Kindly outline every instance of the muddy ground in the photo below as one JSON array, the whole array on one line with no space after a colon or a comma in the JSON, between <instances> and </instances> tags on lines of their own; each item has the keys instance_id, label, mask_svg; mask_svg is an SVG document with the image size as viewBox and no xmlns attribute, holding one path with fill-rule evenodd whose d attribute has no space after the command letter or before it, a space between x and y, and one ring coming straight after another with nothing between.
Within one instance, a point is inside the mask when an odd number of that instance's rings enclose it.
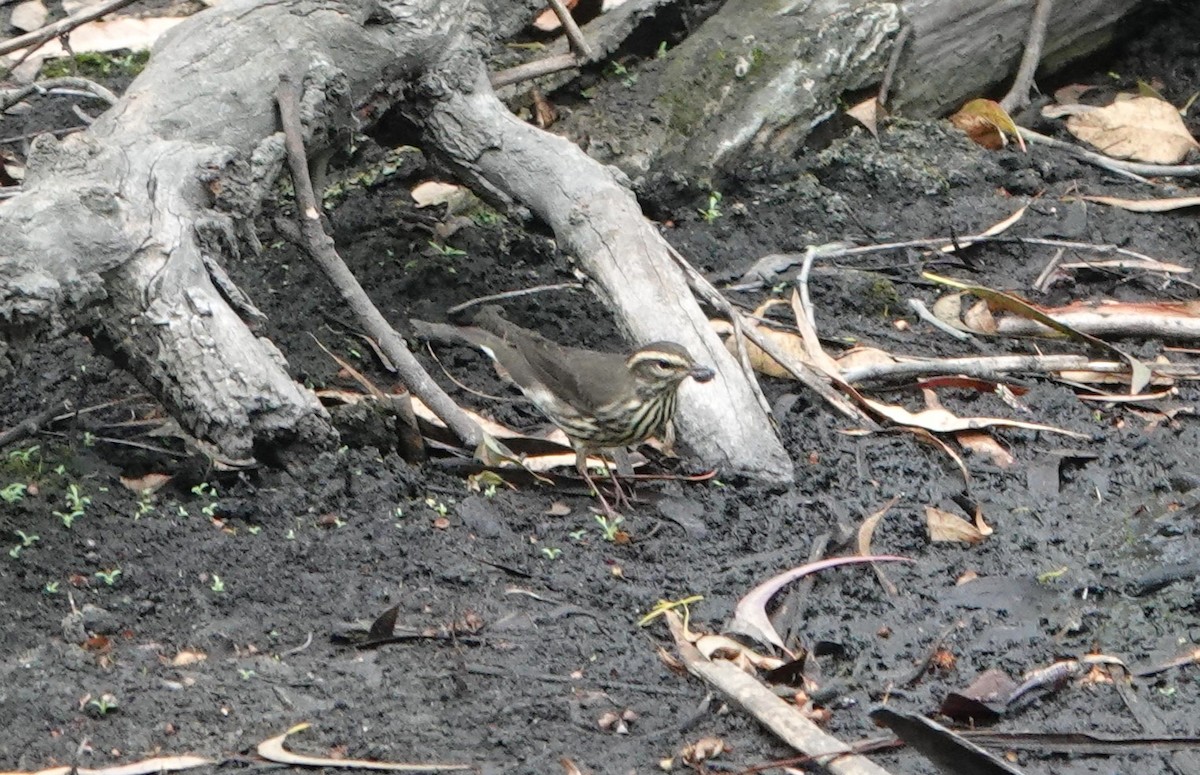
<instances>
[{"instance_id":1,"label":"muddy ground","mask_svg":"<svg viewBox=\"0 0 1200 775\"><path fill-rule=\"evenodd\" d=\"M917 561L886 569L899 593L889 597L867 570L830 571L789 602L779 619L791 642L821 651L808 670L821 684L829 731L847 742L881 736L866 711L884 700L897 710L934 715L946 695L992 667L1013 675L1098 651L1137 667L1161 663L1200 642L1200 587L1193 576L1139 596L1138 579L1195 557L1200 422L1190 415L1200 392L1185 382L1172 397L1141 407L1080 400L1070 386L1023 374L1020 411L979 392L940 390L943 403L963 413L1015 416L1086 434L1085 440L1021 430L995 432L1016 460L1008 469L968 455L973 494L996 533L978 546L929 542L924 521L926 505L963 513L963 478L944 454L901 432L861 436L792 382L765 381L796 469L794 484L770 489L720 476L703 484L642 484L638 505L626 513L627 545L605 541L582 488L468 491L463 475L435 462L417 468L376 447L348 447L280 468L222 474L154 430L159 411L138 385L78 337L41 346L20 380L0 394L0 430L13 426L55 398L89 410L2 451L0 483L13 502L0 502L0 769L111 765L161 753L194 753L225 760L225 771L253 768L255 744L303 721L314 725L290 744L318 755L469 763L493 773L560 773L562 756L595 773L647 773L697 738L718 735L732 749L709 765L713 772L738 771L792 753L744 714L662 663L665 628L637 624L658 599L703 595L691 608L693 627L719 630L739 597L762 579L806 560L819 541L831 556L855 551L845 540L862 519L896 497L873 546ZM855 129L771 173L728 183L715 221L699 217L707 199L646 203L672 220L666 237L713 277L732 278L759 256L844 239L866 244L978 231L1029 205L1012 234L1117 244L1192 267L1200 256L1200 228L1194 210L1143 216L1063 199L1077 193L1142 196L1158 193L1047 150L983 152L943 124L897 122L875 140ZM1057 304L1073 299L1195 299L1194 278L1125 271L1077 272L1041 295L1029 288L1054 253L1050 247L985 245L941 262L917 251L878 254L820 267L812 286L820 331L834 352L852 341L922 355L1081 350L1073 345L995 340L973 347L956 343L910 315L905 299L935 300L939 291L919 275L924 268ZM575 279L547 234L482 217L445 240L464 255L434 253L428 215L410 208L408 189L425 174L418 170L346 194L331 216L342 253L392 321L445 317L446 307L487 293ZM356 388L313 343L313 334L385 387L395 382L358 337L328 284L263 222L265 252L228 268L270 319L264 331L286 352L296 377L316 387ZM1187 666L1135 680L1129 693L1103 681L1071 681L1000 718L992 730L1197 736L1197 671ZM1180 2L1175 15L1158 6L1141 33L1070 80L1123 87L1154 78L1175 105L1200 89L1195 13ZM508 303L511 318L561 340L618 350L610 320L586 292L559 290ZM1008 749L1026 773L1200 772L1197 758L1141 748L1117 755ZM433 634L362 651L333 638L348 622L368 621L398 605L398 631ZM463 383L511 398L473 352L443 349L441 363ZM473 395L446 382L460 400L523 428L540 424L532 408ZM935 773L919 755L901 750L876 757L892 773ZM132 493L119 479L151 473L174 477L151 498ZM636 712L626 735L600 730L602 714ZM920 393L908 385L872 393L917 409ZM1144 359L1163 353L1164 342L1125 342ZM940 646L954 657L923 673L919 667ZM736 295L751 307L787 288ZM26 131L6 118L4 137Z\"/></svg>"}]
</instances>

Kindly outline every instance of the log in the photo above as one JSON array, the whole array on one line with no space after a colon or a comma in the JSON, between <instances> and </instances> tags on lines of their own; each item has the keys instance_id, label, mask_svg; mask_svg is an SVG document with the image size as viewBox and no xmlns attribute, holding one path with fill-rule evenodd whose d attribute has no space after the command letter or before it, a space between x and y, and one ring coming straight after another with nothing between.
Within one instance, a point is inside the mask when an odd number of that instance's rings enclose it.
<instances>
[{"instance_id":1,"label":"log","mask_svg":"<svg viewBox=\"0 0 1200 775\"><path fill-rule=\"evenodd\" d=\"M878 88L902 25L912 29L900 59L887 108L909 118L935 118L1008 82L1018 66L1032 17L1035 0L908 0L902 3L833 0L764 4L759 0L730 0L666 55L666 66L641 69L636 94L646 95L643 104L629 110L630 92L624 89L612 102L603 95L578 108L558 128L569 134L603 139L588 150L599 160L616 165L644 188L718 190L726 177L737 177L741 169L794 158L815 128L839 111L847 96ZM1079 0L1054 3L1045 43L1042 73L1052 72L1113 42L1127 17L1140 6L1139 0ZM631 0L629 5L655 7L660 0Z\"/></svg>"},{"instance_id":2,"label":"log","mask_svg":"<svg viewBox=\"0 0 1200 775\"><path fill-rule=\"evenodd\" d=\"M502 19L485 16L490 4L419 1L383 5L362 0L268 4L236 0L194 16L162 37L147 67L119 103L85 132L62 141L39 137L28 161L25 191L0 208L0 347L12 357L29 341L83 328L145 384L184 428L231 462L248 462L263 447L304 449L331 443L337 436L314 394L289 379L280 350L254 332L255 311L221 267L257 245L251 221L278 175L285 157L272 99L281 74L306 84L302 111L310 157L334 146L354 114L382 115L402 94L414 100L405 109L419 117L433 150L489 198L525 202L591 270L636 340L675 339L722 371L721 389L686 394L680 413L680 439L699 452L706 464L772 481L791 480L791 465L747 381L710 331L664 245L620 177L589 160L575 146L517 121L492 94L480 61L478 31L510 29L521 17L514 3Z\"/></svg>"}]
</instances>

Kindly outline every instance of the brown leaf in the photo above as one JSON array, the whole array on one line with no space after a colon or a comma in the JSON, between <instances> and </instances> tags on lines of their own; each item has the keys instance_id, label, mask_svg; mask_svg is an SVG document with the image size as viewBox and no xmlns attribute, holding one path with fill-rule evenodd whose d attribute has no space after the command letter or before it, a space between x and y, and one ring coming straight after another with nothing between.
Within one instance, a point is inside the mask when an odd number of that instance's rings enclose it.
<instances>
[{"instance_id":1,"label":"brown leaf","mask_svg":"<svg viewBox=\"0 0 1200 775\"><path fill-rule=\"evenodd\" d=\"M973 545L984 541L984 535L976 526L956 515L932 506L925 506L928 533L931 541L938 542L948 542L952 541L961 542Z\"/></svg>"},{"instance_id":2,"label":"brown leaf","mask_svg":"<svg viewBox=\"0 0 1200 775\"><path fill-rule=\"evenodd\" d=\"M120 483L129 490L139 494L144 493L154 493L171 481L172 476L164 473L151 472L139 477L120 477Z\"/></svg>"},{"instance_id":3,"label":"brown leaf","mask_svg":"<svg viewBox=\"0 0 1200 775\"><path fill-rule=\"evenodd\" d=\"M995 101L983 99L976 99L968 102L956 113L950 116L951 123L966 133L973 142L991 150L998 150L1006 146L1009 138L1014 138L1023 151L1025 147L1015 123L1005 110Z\"/></svg>"},{"instance_id":4,"label":"brown leaf","mask_svg":"<svg viewBox=\"0 0 1200 775\"><path fill-rule=\"evenodd\" d=\"M847 115L859 123L871 133L878 140L878 124L880 120L886 120L888 116L887 112L879 102L877 97L873 96L844 111Z\"/></svg>"},{"instance_id":5,"label":"brown leaf","mask_svg":"<svg viewBox=\"0 0 1200 775\"><path fill-rule=\"evenodd\" d=\"M1082 196L1081 199L1116 207L1133 212L1146 213L1157 213L1193 207L1200 207L1200 197L1196 196L1186 197L1176 197L1153 199L1128 199L1116 197L1100 196ZM1190 271L1190 269L1181 267L1175 271Z\"/></svg>"},{"instance_id":6,"label":"brown leaf","mask_svg":"<svg viewBox=\"0 0 1200 775\"><path fill-rule=\"evenodd\" d=\"M1066 124L1068 131L1079 139L1092 145L1110 157L1159 164L1179 164L1190 151L1200 146L1188 131L1177 109L1165 101L1151 97L1136 97L1131 99L1117 101L1105 107L1078 110L1068 117Z\"/></svg>"},{"instance_id":7,"label":"brown leaf","mask_svg":"<svg viewBox=\"0 0 1200 775\"><path fill-rule=\"evenodd\" d=\"M1015 458L991 435L982 431L971 430L957 432L954 437L962 447L972 453L989 459L997 466L1001 468L1007 468L1015 464Z\"/></svg>"},{"instance_id":8,"label":"brown leaf","mask_svg":"<svg viewBox=\"0 0 1200 775\"><path fill-rule=\"evenodd\" d=\"M449 203L464 196L464 190L461 186L444 182L431 180L420 183L411 190L411 196L418 208L422 208Z\"/></svg>"},{"instance_id":9,"label":"brown leaf","mask_svg":"<svg viewBox=\"0 0 1200 775\"><path fill-rule=\"evenodd\" d=\"M207 657L206 653L200 651L186 650L182 650L169 660L169 665L173 667L185 667L205 661Z\"/></svg>"},{"instance_id":10,"label":"brown leaf","mask_svg":"<svg viewBox=\"0 0 1200 775\"><path fill-rule=\"evenodd\" d=\"M732 750L723 739L715 737L704 737L684 747L681 751L680 756L685 763L691 765L699 765L724 753Z\"/></svg>"}]
</instances>

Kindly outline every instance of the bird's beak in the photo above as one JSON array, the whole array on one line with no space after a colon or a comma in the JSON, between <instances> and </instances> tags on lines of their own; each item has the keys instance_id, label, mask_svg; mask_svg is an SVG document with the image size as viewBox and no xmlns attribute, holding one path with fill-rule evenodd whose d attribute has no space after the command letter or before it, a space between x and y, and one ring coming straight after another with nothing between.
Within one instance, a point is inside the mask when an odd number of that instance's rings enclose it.
<instances>
[{"instance_id":1,"label":"bird's beak","mask_svg":"<svg viewBox=\"0 0 1200 775\"><path fill-rule=\"evenodd\" d=\"M715 375L715 371L709 367L701 365L694 365L689 371L689 375L696 381L700 383L704 383L713 379Z\"/></svg>"}]
</instances>

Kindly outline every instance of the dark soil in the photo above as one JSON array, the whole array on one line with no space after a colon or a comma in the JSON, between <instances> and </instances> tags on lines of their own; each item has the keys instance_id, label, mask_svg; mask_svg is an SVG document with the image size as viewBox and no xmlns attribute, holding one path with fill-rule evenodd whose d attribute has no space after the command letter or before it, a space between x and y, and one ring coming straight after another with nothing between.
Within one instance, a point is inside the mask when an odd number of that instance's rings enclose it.
<instances>
[{"instance_id":1,"label":"dark soil","mask_svg":"<svg viewBox=\"0 0 1200 775\"><path fill-rule=\"evenodd\" d=\"M900 591L889 597L869 571L854 568L820 575L806 595L788 598L778 620L789 641L819 651L808 667L831 714L828 730L846 742L881 736L866 711L885 699L893 709L933 715L946 695L993 667L1016 677L1059 660L1103 652L1136 667L1163 662L1200 642L1200 586L1193 575L1139 597L1138 579L1197 556L1200 426L1190 413L1200 393L1187 382L1169 399L1140 406L1081 401L1070 386L1027 374L1019 411L993 395L941 389L945 406L964 413L1016 417L1086 434L1088 440L1022 430L995 432L1017 461L1010 469L970 456L971 492L996 533L978 546L928 541L925 508L970 509L961 476L945 454L904 433L847 434L847 424L793 383L766 381L797 476L778 489L718 478L703 484L641 484L638 505L626 512L627 545L605 541L582 488L469 491L463 473L436 462L414 468L389 450L350 446L281 468L222 473L196 457L165 455L178 441L146 433L158 411L133 380L74 338L42 345L19 381L0 395L0 429L11 427L55 399L89 410L2 451L0 484L29 488L1 508L0 609L0 767L30 770L65 764L101 766L169 752L225 758L226 771L251 767L255 744L303 721L314 725L289 745L320 755L471 763L494 773L555 773L563 756L596 773L648 773L700 736L721 736L732 748L712 771L733 771L792 753L750 718L663 663L666 629L637 622L661 598L704 597L691 607L692 627L718 631L742 594L770 575L806 561L816 541L829 538L829 555L855 552L852 534L865 516L898 499L875 533L874 549L917 560L885 569ZM1027 203L1030 211L1010 234L1117 244L1192 267L1200 254L1200 226L1193 210L1144 216L1065 199L1069 194L1163 195L1044 149L982 151L943 124L899 121L876 139L854 130L780 170L728 183L715 221L698 216L707 199L646 205L671 214L668 239L713 277L732 278L760 256L841 240L871 243L981 231ZM351 191L332 213L333 232L345 256L390 320L444 319L447 307L484 294L576 279L547 234L480 217L446 239L431 234L428 214L408 205L419 171ZM1194 279L1124 271L1080 273L1041 296L1029 288L1054 252L1035 246L984 245L939 262L920 252L884 253L820 266L811 286L820 330L832 352L854 342L920 355L1082 350L1077 345L1007 341L961 346L910 315L905 299L934 300L941 291L920 276L927 269L1056 304L1072 299L1195 299ZM296 377L312 385L358 390L314 344L313 335L387 388L395 382L357 335L326 281L263 223L265 252L228 268L270 319L263 331L284 349ZM1001 718L994 730L1198 736L1198 672L1186 666L1136 680L1125 694L1108 681L1071 680ZM1077 80L1099 83L1159 80L1165 97L1179 106L1200 87L1195 12L1183 5ZM509 317L563 341L620 350L611 322L589 293L557 290L508 302ZM1192 755L1137 749L1120 755L1021 751L1014 760L1029 773L1200 772ZM428 635L365 650L334 638L350 622L369 622L396 605L399 631ZM440 352L442 365L460 381L511 398L478 355L453 348ZM454 388L457 398L522 428L542 421L524 404L490 401ZM891 752L876 759L893 773L936 772L915 752ZM119 481L155 472L174 477L151 498L140 498ZM599 717L628 709L637 714L626 736L600 730ZM920 392L906 386L873 394L918 409ZM1123 343L1147 360L1163 352L1162 342ZM954 657L923 673L919 667L939 648ZM739 295L752 307L786 289ZM431 240L466 254L440 255Z\"/></svg>"}]
</instances>

